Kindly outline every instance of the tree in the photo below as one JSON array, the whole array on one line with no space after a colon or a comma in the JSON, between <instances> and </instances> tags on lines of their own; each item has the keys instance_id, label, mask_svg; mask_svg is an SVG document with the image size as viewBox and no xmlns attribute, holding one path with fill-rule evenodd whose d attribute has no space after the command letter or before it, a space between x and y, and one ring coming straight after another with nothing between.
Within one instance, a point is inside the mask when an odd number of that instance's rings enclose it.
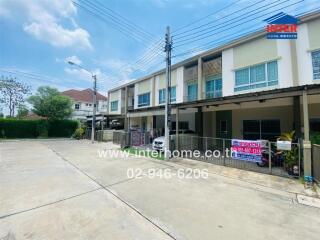
<instances>
[{"instance_id":1,"label":"tree","mask_svg":"<svg viewBox=\"0 0 320 240\"><path fill-rule=\"evenodd\" d=\"M28 102L33 105L33 112L40 116L46 117L51 120L62 119L66 118L70 116L72 112L72 101L69 97L61 95L57 89L47 86L39 87L36 94L28 98Z\"/></svg>"},{"instance_id":2,"label":"tree","mask_svg":"<svg viewBox=\"0 0 320 240\"><path fill-rule=\"evenodd\" d=\"M17 116L15 116L19 119L21 119L27 116L29 112L29 110L24 104L20 104L18 107L18 109Z\"/></svg>"},{"instance_id":3,"label":"tree","mask_svg":"<svg viewBox=\"0 0 320 240\"><path fill-rule=\"evenodd\" d=\"M2 103L9 107L9 117L13 117L15 113L15 109L17 106L25 101L25 95L29 94L31 89L29 85L20 82L15 79L17 78L7 77L1 76L0 83L0 103Z\"/></svg>"}]
</instances>

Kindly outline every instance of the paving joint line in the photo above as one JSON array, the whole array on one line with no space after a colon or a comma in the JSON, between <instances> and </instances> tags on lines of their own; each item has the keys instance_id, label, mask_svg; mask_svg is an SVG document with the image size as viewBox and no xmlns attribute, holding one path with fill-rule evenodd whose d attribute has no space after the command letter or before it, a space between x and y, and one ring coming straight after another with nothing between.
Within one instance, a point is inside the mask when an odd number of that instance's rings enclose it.
<instances>
[{"instance_id":1,"label":"paving joint line","mask_svg":"<svg viewBox=\"0 0 320 240\"><path fill-rule=\"evenodd\" d=\"M52 205L62 202L85 195L102 189L101 187L94 189L89 191L78 194L65 198L52 202L45 204L39 205L39 206L24 210L1 216L0 215L0 220L5 219L5 218L20 214L28 212L41 208Z\"/></svg>"},{"instance_id":2,"label":"paving joint line","mask_svg":"<svg viewBox=\"0 0 320 240\"><path fill-rule=\"evenodd\" d=\"M104 186L95 179L88 174L77 166L64 157L64 156L52 148L47 145L44 145L58 156L64 161L68 163L75 168L80 172L85 175L97 184L102 188L108 192L124 204L135 212L146 220L161 231L171 238L175 240L178 240L173 235L158 225L153 221L142 213L141 211L137 209L132 205L117 195L110 189L109 188Z\"/></svg>"}]
</instances>

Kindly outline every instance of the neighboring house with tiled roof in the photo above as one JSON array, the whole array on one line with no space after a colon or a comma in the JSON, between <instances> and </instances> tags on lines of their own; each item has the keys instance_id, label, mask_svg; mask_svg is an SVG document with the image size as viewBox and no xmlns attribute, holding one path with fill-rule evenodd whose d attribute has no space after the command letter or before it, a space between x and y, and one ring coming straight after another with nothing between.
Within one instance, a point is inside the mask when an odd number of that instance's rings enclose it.
<instances>
[{"instance_id":1,"label":"neighboring house with tiled roof","mask_svg":"<svg viewBox=\"0 0 320 240\"><path fill-rule=\"evenodd\" d=\"M91 89L79 90L71 89L60 93L63 95L70 97L73 101L73 108L74 110L71 117L72 119L85 120L86 120L86 116L88 116L92 115L93 109L93 90ZM107 97L106 97L99 93L97 93L97 114L99 114L107 112L107 105L108 107Z\"/></svg>"}]
</instances>

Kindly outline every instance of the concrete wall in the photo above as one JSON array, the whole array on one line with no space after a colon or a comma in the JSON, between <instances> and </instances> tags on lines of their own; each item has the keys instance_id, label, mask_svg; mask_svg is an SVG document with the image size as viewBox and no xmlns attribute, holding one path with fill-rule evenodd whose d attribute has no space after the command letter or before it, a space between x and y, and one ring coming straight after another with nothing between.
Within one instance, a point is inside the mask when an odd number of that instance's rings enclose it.
<instances>
[{"instance_id":1,"label":"concrete wall","mask_svg":"<svg viewBox=\"0 0 320 240\"><path fill-rule=\"evenodd\" d=\"M310 49L311 51L315 50L320 49L320 19L317 19L312 21L307 24L308 26L308 33Z\"/></svg>"},{"instance_id":2,"label":"concrete wall","mask_svg":"<svg viewBox=\"0 0 320 240\"><path fill-rule=\"evenodd\" d=\"M310 46L308 30L308 25L306 24L300 24L298 28L298 38L296 42L297 61L298 65L299 85L313 84L312 58L310 50Z\"/></svg>"},{"instance_id":3,"label":"concrete wall","mask_svg":"<svg viewBox=\"0 0 320 240\"><path fill-rule=\"evenodd\" d=\"M268 61L272 61L278 57L277 46L277 41L271 40L266 39L266 37L262 37L240 45L234 48L234 52L233 56L234 62L234 68L236 69L241 68L260 63Z\"/></svg>"},{"instance_id":4,"label":"concrete wall","mask_svg":"<svg viewBox=\"0 0 320 240\"><path fill-rule=\"evenodd\" d=\"M203 136L206 137L216 137L216 112L212 111L213 112L203 112Z\"/></svg>"}]
</instances>

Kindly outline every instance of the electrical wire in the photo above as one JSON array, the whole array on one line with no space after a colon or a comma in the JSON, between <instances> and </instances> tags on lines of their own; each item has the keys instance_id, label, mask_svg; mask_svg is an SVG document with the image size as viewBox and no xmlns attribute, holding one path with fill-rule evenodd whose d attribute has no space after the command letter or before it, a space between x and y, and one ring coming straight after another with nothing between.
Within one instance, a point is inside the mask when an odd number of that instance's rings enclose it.
<instances>
[{"instance_id":1,"label":"electrical wire","mask_svg":"<svg viewBox=\"0 0 320 240\"><path fill-rule=\"evenodd\" d=\"M263 28L259 27L249 31L247 32L239 34L241 35L231 34L232 35L229 34L228 36L232 36L225 39L221 40L223 41L214 42L214 43L211 41L205 44L199 46L193 47L195 48L181 53L178 53L172 56L172 58L176 58L182 56L192 53L202 51L200 50L205 50L214 46L217 46L227 42L231 40L235 40L244 36L249 35L256 32L260 30L260 31L264 29ZM320 10L320 7L316 7L306 11L301 12L296 14L297 17L310 13L315 12L318 10ZM246 29L250 29L252 27L257 25L251 25L250 27L246 27ZM297 9L296 7L295 12Z\"/></svg>"},{"instance_id":2,"label":"electrical wire","mask_svg":"<svg viewBox=\"0 0 320 240\"><path fill-rule=\"evenodd\" d=\"M194 30L201 29L203 27L210 25L214 23L214 24L218 21L220 21L233 15L240 12L243 13L243 11L248 9L265 1L266 0L261 0L249 6L247 6L238 10L235 11L225 16L219 18L217 21L213 22L206 23L201 25L188 30L182 32L177 34L173 35L173 38L177 40L183 37L184 35L183 34L191 32ZM183 35L183 36L177 37L175 37L180 35ZM224 25L227 22L223 22ZM259 9L257 8L254 11ZM229 21L228 19L227 23ZM281 0L276 0L279 1ZM265 4L264 6L266 6Z\"/></svg>"},{"instance_id":3,"label":"electrical wire","mask_svg":"<svg viewBox=\"0 0 320 240\"><path fill-rule=\"evenodd\" d=\"M220 31L213 33L216 29L213 30L207 33L212 33L212 34L204 36L204 34L200 35L201 36L191 38L186 40L184 40L179 42L184 42L175 46L175 48L198 41L202 40L206 38L211 37L219 33L224 32L227 30L229 30L242 25L245 23L247 23L253 20L254 19L250 19L244 22L240 23L239 23L230 27L226 29L224 29ZM292 4L287 5L277 9L269 13L266 13L259 16L259 17L263 17L268 15L272 13L280 10L286 7L289 7L300 3L306 0L299 0L299 1ZM254 18L257 19L258 17ZM217 28L220 29L222 28ZM189 40L191 41L186 41ZM289 0L285 0L287 1Z\"/></svg>"}]
</instances>

